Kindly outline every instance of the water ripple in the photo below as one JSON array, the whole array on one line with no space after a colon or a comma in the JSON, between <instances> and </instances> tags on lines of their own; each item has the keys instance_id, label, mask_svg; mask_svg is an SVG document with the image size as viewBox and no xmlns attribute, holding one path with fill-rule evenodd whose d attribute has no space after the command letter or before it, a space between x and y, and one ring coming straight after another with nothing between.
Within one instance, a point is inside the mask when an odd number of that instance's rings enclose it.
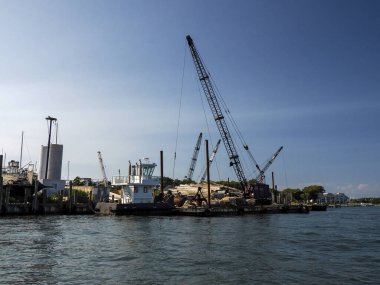
<instances>
[{"instance_id":1,"label":"water ripple","mask_svg":"<svg viewBox=\"0 0 380 285\"><path fill-rule=\"evenodd\" d=\"M380 208L341 209L307 214L269 215L217 218L167 217L117 217L71 216L5 217L0 218L0 284L307 284L375 284L380 273L380 224L379 220Z\"/></svg>"}]
</instances>

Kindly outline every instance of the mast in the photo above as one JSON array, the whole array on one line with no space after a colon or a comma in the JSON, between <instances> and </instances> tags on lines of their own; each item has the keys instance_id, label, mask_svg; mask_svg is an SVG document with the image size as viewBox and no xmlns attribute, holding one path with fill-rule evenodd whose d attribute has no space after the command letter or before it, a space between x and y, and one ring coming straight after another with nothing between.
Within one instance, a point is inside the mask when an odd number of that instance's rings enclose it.
<instances>
[{"instance_id":1,"label":"mast","mask_svg":"<svg viewBox=\"0 0 380 285\"><path fill-rule=\"evenodd\" d=\"M47 179L48 173L48 167L49 161L50 149L51 133L52 124L53 120L55 123L57 120L58 119L49 116L45 119L49 121L49 131L48 140L47 151L46 164L45 179Z\"/></svg>"}]
</instances>

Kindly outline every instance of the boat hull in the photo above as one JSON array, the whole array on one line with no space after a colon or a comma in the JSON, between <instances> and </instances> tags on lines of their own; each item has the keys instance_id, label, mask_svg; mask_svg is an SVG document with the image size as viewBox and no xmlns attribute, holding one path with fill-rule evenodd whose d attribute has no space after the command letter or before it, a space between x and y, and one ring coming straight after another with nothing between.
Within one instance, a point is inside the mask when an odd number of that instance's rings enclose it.
<instances>
[{"instance_id":1,"label":"boat hull","mask_svg":"<svg viewBox=\"0 0 380 285\"><path fill-rule=\"evenodd\" d=\"M99 214L103 214L108 215L106 214L117 215L142 215L140 216L149 215L147 216L154 215L173 215L175 208L167 203L130 203L126 204L116 203L98 202L96 206L96 210Z\"/></svg>"}]
</instances>

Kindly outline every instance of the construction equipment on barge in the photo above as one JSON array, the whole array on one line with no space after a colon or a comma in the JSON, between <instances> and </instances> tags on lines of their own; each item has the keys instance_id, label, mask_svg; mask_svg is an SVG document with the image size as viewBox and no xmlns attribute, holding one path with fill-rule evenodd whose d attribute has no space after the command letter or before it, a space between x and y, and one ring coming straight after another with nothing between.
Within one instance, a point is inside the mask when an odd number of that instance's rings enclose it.
<instances>
[{"instance_id":1,"label":"construction equipment on barge","mask_svg":"<svg viewBox=\"0 0 380 285\"><path fill-rule=\"evenodd\" d=\"M221 107L218 101L216 93L209 74L197 50L191 37L188 35L186 39L192 55L194 65L203 90L206 97L225 147L230 161L230 166L232 166L239 181L244 195L246 197L254 197L258 204L271 204L272 200L272 195L269 189L269 185L253 179L253 183L249 183L245 174L232 136L230 132ZM263 173L250 151L247 144L244 143L244 148L248 153L262 177Z\"/></svg>"}]
</instances>

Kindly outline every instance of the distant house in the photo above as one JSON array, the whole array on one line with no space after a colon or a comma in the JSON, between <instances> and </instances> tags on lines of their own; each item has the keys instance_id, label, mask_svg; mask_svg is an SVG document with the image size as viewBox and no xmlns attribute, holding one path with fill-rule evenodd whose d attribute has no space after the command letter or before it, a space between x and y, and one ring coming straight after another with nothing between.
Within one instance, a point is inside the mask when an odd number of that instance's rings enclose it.
<instances>
[{"instance_id":1,"label":"distant house","mask_svg":"<svg viewBox=\"0 0 380 285\"><path fill-rule=\"evenodd\" d=\"M334 204L335 202L335 195L331 193L321 193L318 198L320 204Z\"/></svg>"},{"instance_id":2,"label":"distant house","mask_svg":"<svg viewBox=\"0 0 380 285\"><path fill-rule=\"evenodd\" d=\"M348 197L343 193L337 193L335 196L335 203L338 204L347 204L349 201L350 200L349 197Z\"/></svg>"},{"instance_id":3,"label":"distant house","mask_svg":"<svg viewBox=\"0 0 380 285\"><path fill-rule=\"evenodd\" d=\"M337 194L329 193L322 193L324 194L319 194L318 200L320 204L344 204L348 203L350 199L343 193L335 193Z\"/></svg>"}]
</instances>

